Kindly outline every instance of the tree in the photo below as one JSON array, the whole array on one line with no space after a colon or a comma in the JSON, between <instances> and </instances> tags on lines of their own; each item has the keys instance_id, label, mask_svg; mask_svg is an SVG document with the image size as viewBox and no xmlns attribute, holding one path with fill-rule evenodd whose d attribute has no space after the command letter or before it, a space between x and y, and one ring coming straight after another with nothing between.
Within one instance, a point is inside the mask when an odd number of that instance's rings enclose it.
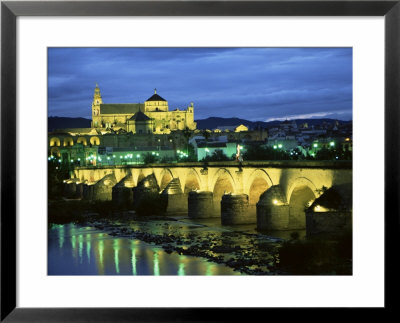
<instances>
[{"instance_id":1,"label":"tree","mask_svg":"<svg viewBox=\"0 0 400 323\"><path fill-rule=\"evenodd\" d=\"M290 154L285 151L281 149L269 147L253 146L250 145L246 147L247 149L245 153L243 153L243 159L246 160L250 161L261 160L287 160L291 159L291 158Z\"/></svg>"},{"instance_id":2,"label":"tree","mask_svg":"<svg viewBox=\"0 0 400 323\"><path fill-rule=\"evenodd\" d=\"M148 153L144 156L144 163L147 164L155 163L158 159L156 155Z\"/></svg>"},{"instance_id":3,"label":"tree","mask_svg":"<svg viewBox=\"0 0 400 323\"><path fill-rule=\"evenodd\" d=\"M201 161L227 161L231 159L229 158L224 154L223 150L219 149L218 149L214 151L211 156L207 156Z\"/></svg>"},{"instance_id":4,"label":"tree","mask_svg":"<svg viewBox=\"0 0 400 323\"><path fill-rule=\"evenodd\" d=\"M206 145L208 141L209 136L210 138L211 133L206 129L202 131L202 134L206 141Z\"/></svg>"},{"instance_id":5,"label":"tree","mask_svg":"<svg viewBox=\"0 0 400 323\"><path fill-rule=\"evenodd\" d=\"M186 151L188 154L188 147L189 143L188 142L190 138L192 133L190 129L187 126L183 132L183 134L186 140Z\"/></svg>"}]
</instances>

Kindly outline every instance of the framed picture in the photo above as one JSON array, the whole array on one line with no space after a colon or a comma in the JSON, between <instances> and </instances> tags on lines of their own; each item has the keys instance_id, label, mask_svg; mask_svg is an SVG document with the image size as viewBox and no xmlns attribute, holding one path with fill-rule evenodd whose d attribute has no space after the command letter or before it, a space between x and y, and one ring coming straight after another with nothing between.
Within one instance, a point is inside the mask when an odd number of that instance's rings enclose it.
<instances>
[{"instance_id":1,"label":"framed picture","mask_svg":"<svg viewBox=\"0 0 400 323\"><path fill-rule=\"evenodd\" d=\"M236 308L307 307L392 307L388 282L392 278L389 255L397 254L389 238L398 232L398 148L399 92L399 1L267 1L209 1L43 2L4 1L1 6L2 24L2 90L1 131L2 135L1 260L1 319L9 322L29 320L77 322L91 320L120 322L129 320L166 321L180 319L186 321L211 320L233 320ZM111 151L101 136L131 133L168 141L162 145L174 147L169 157L168 149L149 151L148 157L155 161L161 153L177 162L186 162L190 155L184 131L196 131L196 124L186 114L197 108L191 104L173 114L159 89L134 106L125 104L124 109L138 109L123 116L110 112L113 104L102 104L101 84L95 86L87 134L82 130L72 139L56 133L49 137L46 130L47 118L53 111L49 103L56 95L60 103L64 91L80 92L85 86L53 86L61 82L54 70L66 65L68 70L85 59L84 69L104 69L108 62L100 57L120 55L128 48L134 51L142 50L141 56L166 56L193 55L200 58L199 49L212 49L212 55L223 57L221 50L228 48L246 48L254 63L259 52L268 48L281 48L274 54L281 57L294 48L312 51L319 47L327 50L312 55L335 55L348 58L332 63L326 83L319 80L321 91L326 91L336 77L347 87L352 108L349 119L354 118L354 159L348 168L354 172L350 186L354 195L353 234L353 265L350 273L341 267L345 276L328 276L322 270L314 276L280 277L177 277L185 269L181 265L175 277L109 277L70 276L72 272L53 265L50 255L53 242L61 254L64 240L68 238L75 247L78 261L90 261L96 241L91 251L87 233L84 250L79 235L68 237L55 228L56 240L47 240L47 188L43 170L51 164L43 163L43 154L58 168L64 163L75 166L73 182L75 195L81 180L87 187L100 180L90 171L96 166L104 181L109 181L107 168L130 166L133 182L140 186L152 185L146 174L140 172L146 151ZM246 167L252 168L250 153L244 154L242 142L253 140L251 133L233 146L237 171L225 166L226 177L210 176L211 189L199 178L213 172L211 145L207 137L221 138L220 132L242 133L250 126L237 124L234 130L217 125L211 129L212 134L204 134L205 146L193 140L198 158L191 165L193 174L168 173L155 167L154 185L164 193L176 177L183 183L181 193L190 195L189 191L208 190L218 196L217 207L223 221L231 221L232 217L222 217L224 204L232 194L225 194L241 181L240 176L251 179L250 184L243 180L241 193L250 198L249 207L253 205L258 229L263 229L263 220L281 226L282 222L263 218L258 203L270 187L275 187L268 192L268 215L274 209L289 215L294 214L295 204L286 201L281 195L303 195L312 202L306 207L319 212L323 200L288 187L284 194L264 172L246 174ZM113 275L124 270L116 249L113 245ZM313 142L305 155L314 158L323 140ZM247 79L244 70L253 67L243 63L240 76L250 87L258 84ZM83 145L88 153L81 156L69 148L76 144ZM256 114L255 100L247 96L248 114ZM264 151L279 151L283 144L277 139ZM136 258L128 254L129 269L136 276ZM350 87L341 73L342 62L350 72ZM178 139L167 135L173 131L182 131L183 144L177 144ZM122 79L123 68L110 67L116 79ZM333 151L337 141L326 141L326 152ZM321 184L313 190L323 197L327 189ZM305 58L298 53L287 56L291 62ZM371 292L356 298L367 283ZM262 267L250 266L245 268L254 275ZM87 72L77 80L98 75ZM306 174L308 166L302 165L298 171ZM242 301L233 295L250 295ZM299 300L293 289L306 296ZM158 121L158 113L165 113L166 117ZM115 181L120 182L124 179L120 173ZM180 201L175 201L169 206L178 207ZM219 78L210 68L211 78ZM56 219L62 212L62 207L56 211ZM294 126L288 121L281 128ZM114 294L114 302L110 304L110 293ZM154 276L161 270L153 267ZM277 293L265 295L262 290ZM338 297L346 286L346 294ZM276 169L282 165L271 162ZM322 64L315 68L329 68ZM369 253L375 258L371 264ZM300 66L310 64L303 60ZM344 145L349 148L350 138ZM335 159L348 156L344 153Z\"/></svg>"}]
</instances>

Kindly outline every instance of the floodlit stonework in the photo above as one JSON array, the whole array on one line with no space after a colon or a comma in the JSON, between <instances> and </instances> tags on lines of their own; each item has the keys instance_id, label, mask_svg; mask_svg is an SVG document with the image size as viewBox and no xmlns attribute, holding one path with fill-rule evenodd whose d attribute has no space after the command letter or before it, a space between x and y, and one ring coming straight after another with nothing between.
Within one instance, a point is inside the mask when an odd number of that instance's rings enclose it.
<instances>
[{"instance_id":1,"label":"floodlit stonework","mask_svg":"<svg viewBox=\"0 0 400 323\"><path fill-rule=\"evenodd\" d=\"M176 130L183 130L187 129L192 130L196 130L196 124L194 121L194 106L192 102L185 110L176 109L169 112L168 101L163 98L154 89L154 94L143 103L136 103L118 104L112 103L108 104L104 103L98 86L96 83L92 105L92 122L91 127L96 129L107 130L107 129L116 131L123 130L133 133L141 133L168 134Z\"/></svg>"}]
</instances>

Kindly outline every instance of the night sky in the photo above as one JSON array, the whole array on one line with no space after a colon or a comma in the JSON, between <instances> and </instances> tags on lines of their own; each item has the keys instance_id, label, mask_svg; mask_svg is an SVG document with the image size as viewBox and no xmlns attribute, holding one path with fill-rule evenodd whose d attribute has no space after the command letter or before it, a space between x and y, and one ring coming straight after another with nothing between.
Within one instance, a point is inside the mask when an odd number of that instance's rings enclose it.
<instances>
[{"instance_id":1,"label":"night sky","mask_svg":"<svg viewBox=\"0 0 400 323\"><path fill-rule=\"evenodd\" d=\"M142 103L150 97L156 87L158 94L168 101L170 110L177 108L185 108L193 101L195 109L195 119L203 119L211 116L220 117L236 117L254 121L270 121L276 119L311 118L330 118L344 120L352 120L352 48L347 48L48 48L48 116L81 117L91 119L91 105L95 84L99 85L104 103Z\"/></svg>"}]
</instances>

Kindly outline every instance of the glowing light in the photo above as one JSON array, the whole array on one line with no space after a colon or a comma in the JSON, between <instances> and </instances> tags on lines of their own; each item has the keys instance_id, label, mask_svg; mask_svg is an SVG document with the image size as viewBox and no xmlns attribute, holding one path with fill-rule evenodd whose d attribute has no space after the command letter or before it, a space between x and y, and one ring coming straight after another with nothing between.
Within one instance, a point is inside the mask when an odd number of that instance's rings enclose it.
<instances>
[{"instance_id":1,"label":"glowing light","mask_svg":"<svg viewBox=\"0 0 400 323\"><path fill-rule=\"evenodd\" d=\"M318 144L314 143L313 146L315 148L319 147L318 146Z\"/></svg>"},{"instance_id":2,"label":"glowing light","mask_svg":"<svg viewBox=\"0 0 400 323\"><path fill-rule=\"evenodd\" d=\"M279 143L278 148L282 148L282 144L280 144Z\"/></svg>"},{"instance_id":3,"label":"glowing light","mask_svg":"<svg viewBox=\"0 0 400 323\"><path fill-rule=\"evenodd\" d=\"M275 198L273 201L273 204L277 205L278 203L278 202Z\"/></svg>"},{"instance_id":4,"label":"glowing light","mask_svg":"<svg viewBox=\"0 0 400 323\"><path fill-rule=\"evenodd\" d=\"M277 149L277 146L275 145L274 144L273 149Z\"/></svg>"},{"instance_id":5,"label":"glowing light","mask_svg":"<svg viewBox=\"0 0 400 323\"><path fill-rule=\"evenodd\" d=\"M139 158L140 158L140 154L137 154L136 157Z\"/></svg>"},{"instance_id":6,"label":"glowing light","mask_svg":"<svg viewBox=\"0 0 400 323\"><path fill-rule=\"evenodd\" d=\"M204 151L209 152L209 149L207 148L204 149L206 150Z\"/></svg>"},{"instance_id":7,"label":"glowing light","mask_svg":"<svg viewBox=\"0 0 400 323\"><path fill-rule=\"evenodd\" d=\"M332 141L331 143L330 141L330 146L334 146L335 144L336 143Z\"/></svg>"}]
</instances>

